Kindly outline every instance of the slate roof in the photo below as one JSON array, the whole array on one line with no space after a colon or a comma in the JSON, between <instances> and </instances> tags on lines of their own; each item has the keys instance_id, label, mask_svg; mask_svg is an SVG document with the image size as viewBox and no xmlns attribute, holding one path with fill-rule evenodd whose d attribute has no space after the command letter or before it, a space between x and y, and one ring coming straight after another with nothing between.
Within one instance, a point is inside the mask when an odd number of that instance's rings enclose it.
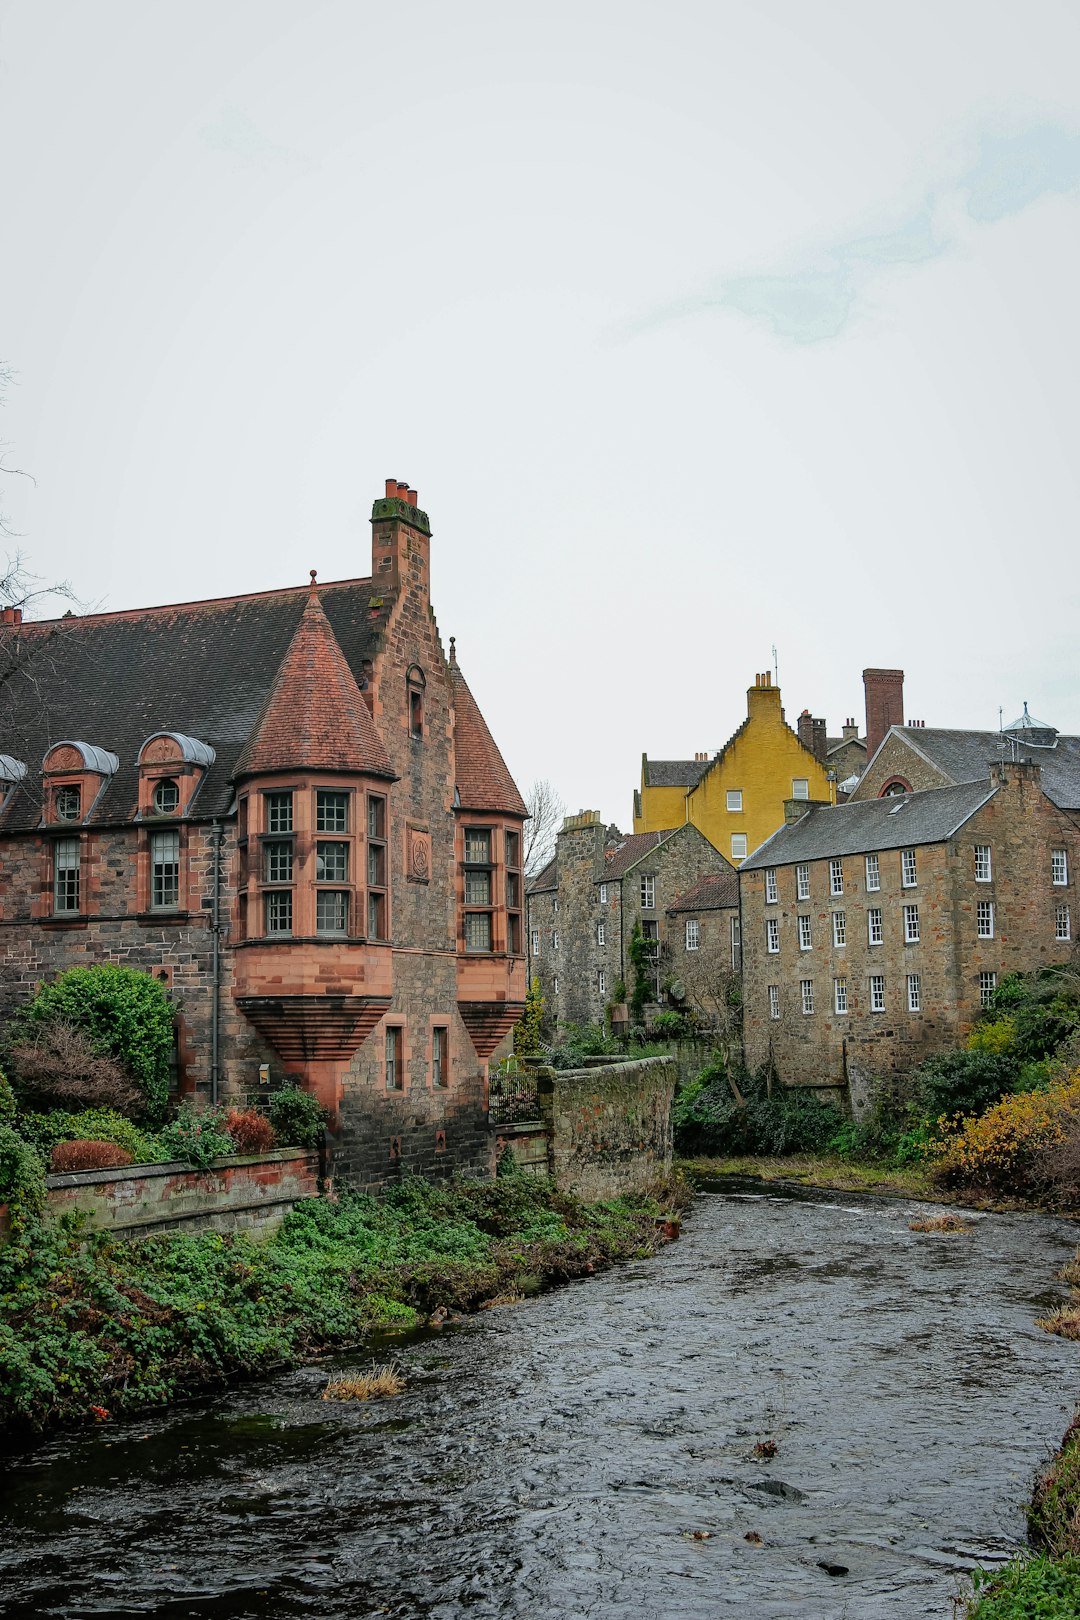
<instances>
[{"instance_id":1,"label":"slate roof","mask_svg":"<svg viewBox=\"0 0 1080 1620\"><path fill-rule=\"evenodd\" d=\"M710 764L711 760L652 760L643 756L644 784L649 787L680 787L689 788L695 786Z\"/></svg>"},{"instance_id":2,"label":"slate roof","mask_svg":"<svg viewBox=\"0 0 1080 1620\"><path fill-rule=\"evenodd\" d=\"M504 813L527 818L528 810L498 748L493 739L456 661L452 658L449 667L455 706L455 735L456 785L461 808Z\"/></svg>"},{"instance_id":3,"label":"slate roof","mask_svg":"<svg viewBox=\"0 0 1080 1620\"><path fill-rule=\"evenodd\" d=\"M678 829L666 829L651 832L628 835L623 841L612 848L605 850L605 866L597 881L610 881L623 877L626 872L649 852L674 835Z\"/></svg>"},{"instance_id":4,"label":"slate roof","mask_svg":"<svg viewBox=\"0 0 1080 1620\"><path fill-rule=\"evenodd\" d=\"M294 635L282 661L256 726L233 768L236 776L302 767L361 772L397 779L389 757L359 688L321 606L317 590L313 587Z\"/></svg>"},{"instance_id":5,"label":"slate roof","mask_svg":"<svg viewBox=\"0 0 1080 1620\"><path fill-rule=\"evenodd\" d=\"M737 908L738 904L738 872L733 868L728 871L705 875L677 897L667 909L669 914Z\"/></svg>"},{"instance_id":6,"label":"slate roof","mask_svg":"<svg viewBox=\"0 0 1080 1620\"><path fill-rule=\"evenodd\" d=\"M28 651L18 673L0 688L0 750L26 762L29 772L2 817L5 830L37 826L40 813L40 769L43 756L56 741L76 737L115 753L121 763L94 807L91 823L130 819L137 807L137 754L144 740L158 731L177 731L211 746L216 755L195 801L195 813L205 817L226 813L233 799L231 780L241 752L258 721L306 606L308 585L244 596L23 624L18 641ZM374 657L381 614L371 608L371 580L359 579L320 586L321 604L354 679L362 676L363 661Z\"/></svg>"},{"instance_id":7,"label":"slate roof","mask_svg":"<svg viewBox=\"0 0 1080 1620\"><path fill-rule=\"evenodd\" d=\"M741 871L941 842L949 837L998 791L983 780L901 796L810 808L798 821L780 828L741 865Z\"/></svg>"},{"instance_id":8,"label":"slate roof","mask_svg":"<svg viewBox=\"0 0 1080 1620\"><path fill-rule=\"evenodd\" d=\"M553 856L547 864L532 878L527 880L526 887L526 892L530 894L557 889L557 857Z\"/></svg>"},{"instance_id":9,"label":"slate roof","mask_svg":"<svg viewBox=\"0 0 1080 1620\"><path fill-rule=\"evenodd\" d=\"M953 782L988 781L990 762L1014 757L1012 740L998 732L953 729L894 727L889 735L896 734ZM1058 735L1054 747L1039 747L1021 739L1016 740L1019 758L1031 757L1041 767L1041 785L1048 798L1060 809L1080 809L1080 737Z\"/></svg>"}]
</instances>

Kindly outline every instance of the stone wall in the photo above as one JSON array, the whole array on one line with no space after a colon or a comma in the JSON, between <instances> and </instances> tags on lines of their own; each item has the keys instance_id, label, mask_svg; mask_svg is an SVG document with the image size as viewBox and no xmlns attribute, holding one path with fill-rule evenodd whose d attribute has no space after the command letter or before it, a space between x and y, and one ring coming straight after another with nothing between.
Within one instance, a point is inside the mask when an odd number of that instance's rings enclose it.
<instances>
[{"instance_id":1,"label":"stone wall","mask_svg":"<svg viewBox=\"0 0 1080 1620\"><path fill-rule=\"evenodd\" d=\"M246 1231L259 1236L273 1231L297 1201L317 1195L321 1160L316 1151L284 1149L256 1157L226 1158L204 1169L194 1169L180 1162L48 1175L48 1213L54 1217L76 1212L85 1215L92 1226L123 1236L143 1236L166 1230Z\"/></svg>"},{"instance_id":2,"label":"stone wall","mask_svg":"<svg viewBox=\"0 0 1080 1620\"><path fill-rule=\"evenodd\" d=\"M587 1200L605 1199L644 1189L672 1166L672 1104L677 1074L676 1062L670 1057L655 1057L567 1071L543 1069L538 1072L538 1091L544 1122L550 1133L550 1171L561 1187Z\"/></svg>"}]
</instances>

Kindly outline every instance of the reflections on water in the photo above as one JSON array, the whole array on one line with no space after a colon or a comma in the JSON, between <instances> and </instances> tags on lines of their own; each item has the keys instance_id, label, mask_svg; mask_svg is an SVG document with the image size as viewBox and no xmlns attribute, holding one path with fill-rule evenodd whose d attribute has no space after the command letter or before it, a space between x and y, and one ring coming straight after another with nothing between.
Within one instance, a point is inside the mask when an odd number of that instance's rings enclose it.
<instances>
[{"instance_id":1,"label":"reflections on water","mask_svg":"<svg viewBox=\"0 0 1080 1620\"><path fill-rule=\"evenodd\" d=\"M295 1617L597 1616L602 1620L713 1620L740 1612L742 1620L947 1619L959 1571L1007 1556L1022 1539L1030 1479L1080 1399L1080 1352L1033 1327L1078 1236L1068 1223L1036 1217L975 1215L968 1235L912 1234L915 1205L847 1196L703 1195L678 1242L654 1259L396 1347L409 1384L403 1395L378 1405L322 1403L326 1363L232 1391L208 1403L55 1439L9 1463L0 1504L0 1616L213 1616L215 1620L291 1620ZM772 1459L753 1451L765 1439L778 1443Z\"/></svg>"}]
</instances>

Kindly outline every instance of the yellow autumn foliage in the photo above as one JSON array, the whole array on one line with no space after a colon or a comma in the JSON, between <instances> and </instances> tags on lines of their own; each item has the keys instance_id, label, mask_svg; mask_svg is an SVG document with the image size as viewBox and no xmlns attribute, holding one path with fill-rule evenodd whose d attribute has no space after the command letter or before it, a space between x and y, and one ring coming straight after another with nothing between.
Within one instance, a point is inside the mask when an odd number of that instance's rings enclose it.
<instances>
[{"instance_id":1,"label":"yellow autumn foliage","mask_svg":"<svg viewBox=\"0 0 1080 1620\"><path fill-rule=\"evenodd\" d=\"M1061 1144L1080 1111L1080 1069L1064 1081L1044 1091L1008 1095L979 1117L940 1118L929 1146L934 1177L950 1185L962 1185L1002 1192L1023 1192L1031 1157L1041 1149Z\"/></svg>"}]
</instances>

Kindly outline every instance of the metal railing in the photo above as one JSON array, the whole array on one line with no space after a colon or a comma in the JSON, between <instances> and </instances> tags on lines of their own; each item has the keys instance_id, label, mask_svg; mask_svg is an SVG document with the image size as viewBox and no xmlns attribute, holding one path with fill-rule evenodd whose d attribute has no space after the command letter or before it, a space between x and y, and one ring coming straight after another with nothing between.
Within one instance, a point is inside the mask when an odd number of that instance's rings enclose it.
<instances>
[{"instance_id":1,"label":"metal railing","mask_svg":"<svg viewBox=\"0 0 1080 1620\"><path fill-rule=\"evenodd\" d=\"M536 1072L523 1068L514 1068L510 1070L492 1069L489 1075L489 1121L494 1124L505 1124L540 1120Z\"/></svg>"}]
</instances>

